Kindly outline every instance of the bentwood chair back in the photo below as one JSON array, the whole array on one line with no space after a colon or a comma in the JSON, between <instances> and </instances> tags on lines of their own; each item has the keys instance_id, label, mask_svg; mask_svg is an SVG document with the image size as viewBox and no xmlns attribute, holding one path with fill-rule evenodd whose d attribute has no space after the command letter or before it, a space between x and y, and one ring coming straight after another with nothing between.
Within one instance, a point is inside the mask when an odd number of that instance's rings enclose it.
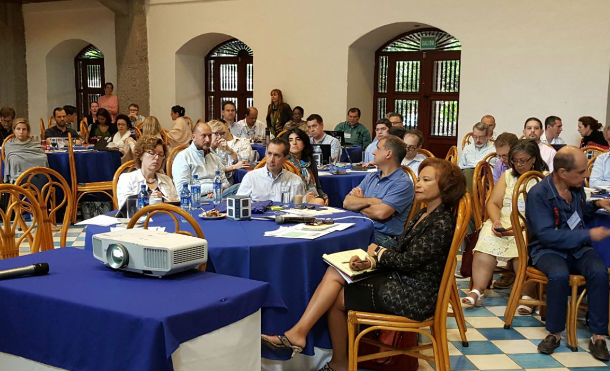
<instances>
[{"instance_id":1,"label":"bentwood chair back","mask_svg":"<svg viewBox=\"0 0 610 371\"><path fill-rule=\"evenodd\" d=\"M83 143L88 143L90 133L87 122L86 118L83 118L80 122L80 127L79 125L80 131L80 135L83 140Z\"/></svg>"},{"instance_id":2,"label":"bentwood chair back","mask_svg":"<svg viewBox=\"0 0 610 371\"><path fill-rule=\"evenodd\" d=\"M473 186L473 193L472 197L473 201L473 213L476 229L479 230L484 222L488 219L486 205L494 185L492 167L490 160L496 157L496 153L492 152L485 156L477 165L474 170L472 188Z\"/></svg>"},{"instance_id":3,"label":"bentwood chair back","mask_svg":"<svg viewBox=\"0 0 610 371\"><path fill-rule=\"evenodd\" d=\"M160 134L163 141L167 146L169 143L168 135L167 130L163 129L161 129Z\"/></svg>"},{"instance_id":4,"label":"bentwood chair back","mask_svg":"<svg viewBox=\"0 0 610 371\"><path fill-rule=\"evenodd\" d=\"M287 160L286 160L283 165L283 169L284 169L300 176L301 176L301 172L299 168L298 168L291 162ZM255 169L261 168L261 167L265 166L266 162L266 157L262 157L264 158L255 166Z\"/></svg>"},{"instance_id":5,"label":"bentwood chair back","mask_svg":"<svg viewBox=\"0 0 610 371\"><path fill-rule=\"evenodd\" d=\"M143 135L141 130L137 126L133 126L133 129L135 133L136 140L138 140Z\"/></svg>"},{"instance_id":6,"label":"bentwood chair back","mask_svg":"<svg viewBox=\"0 0 610 371\"><path fill-rule=\"evenodd\" d=\"M1 158L3 165L5 162L5 145L8 140L15 137L16 136L12 133L5 138L2 143L1 154Z\"/></svg>"},{"instance_id":7,"label":"bentwood chair back","mask_svg":"<svg viewBox=\"0 0 610 371\"><path fill-rule=\"evenodd\" d=\"M183 144L176 147L171 150L167 158L166 167L166 172L165 170L166 175L173 179L172 174L172 168L174 160L178 153L187 148L188 148L188 145Z\"/></svg>"},{"instance_id":8,"label":"bentwood chair back","mask_svg":"<svg viewBox=\"0 0 610 371\"><path fill-rule=\"evenodd\" d=\"M204 239L205 237L200 225L193 217L191 214L179 207L170 204L160 203L154 205L150 205L140 209L134 214L128 223L126 229L133 229L140 217L146 215L143 225L143 228L148 229L150 220L153 215L168 214L174 223L174 233L197 237ZM195 235L187 231L181 230L179 218L183 218L193 228ZM206 264L202 264L197 268L201 271L205 271L206 267Z\"/></svg>"},{"instance_id":9,"label":"bentwood chair back","mask_svg":"<svg viewBox=\"0 0 610 371\"><path fill-rule=\"evenodd\" d=\"M580 148L587 157L587 159L590 159L598 155L609 151L597 146L591 145L590 145Z\"/></svg>"},{"instance_id":10,"label":"bentwood chair back","mask_svg":"<svg viewBox=\"0 0 610 371\"><path fill-rule=\"evenodd\" d=\"M53 115L49 116L49 117L47 121L47 128L52 128L50 127L56 126L56 123Z\"/></svg>"},{"instance_id":11,"label":"bentwood chair back","mask_svg":"<svg viewBox=\"0 0 610 371\"><path fill-rule=\"evenodd\" d=\"M420 209L423 208L423 204L420 202L416 201L414 197L409 214L408 215L405 225L405 228L415 216ZM401 165L402 170L409 176L412 181L413 186L414 188L417 183L417 176L416 176L414 171L407 166L405 165Z\"/></svg>"},{"instance_id":12,"label":"bentwood chair back","mask_svg":"<svg viewBox=\"0 0 610 371\"><path fill-rule=\"evenodd\" d=\"M40 131L40 136L41 140L45 140L45 126L43 118L42 117L39 119Z\"/></svg>"},{"instance_id":13,"label":"bentwood chair back","mask_svg":"<svg viewBox=\"0 0 610 371\"><path fill-rule=\"evenodd\" d=\"M590 178L594 164L596 160L601 154L602 153L594 155L590 160L588 160L587 166L587 170L585 180L585 186L589 188L589 184Z\"/></svg>"},{"instance_id":14,"label":"bentwood chair back","mask_svg":"<svg viewBox=\"0 0 610 371\"><path fill-rule=\"evenodd\" d=\"M43 212L36 198L29 190L17 185L11 184L0 184L0 193L3 197L7 197L9 201L5 210L0 212L0 218L2 222L0 229L0 259L12 258L19 256L20 245L27 240L30 248L29 252L34 253L43 250L48 250L53 248L52 236L49 228L41 228L41 222L43 218ZM31 213L32 217L32 221L27 224L23 217L23 213ZM17 231L18 226L22 231Z\"/></svg>"},{"instance_id":15,"label":"bentwood chair back","mask_svg":"<svg viewBox=\"0 0 610 371\"><path fill-rule=\"evenodd\" d=\"M69 165L71 181L71 185L74 201L74 206L72 216L72 221L75 222L77 214L78 206L79 202L84 195L94 193L100 193L105 195L112 199L112 181L107 181L83 183L79 183L77 177L74 152L71 133L68 133L68 149Z\"/></svg>"},{"instance_id":16,"label":"bentwood chair back","mask_svg":"<svg viewBox=\"0 0 610 371\"><path fill-rule=\"evenodd\" d=\"M548 278L543 272L528 264L528 247L529 239L524 210L519 208L519 201L525 202L527 198L527 193L530 188L545 177L542 173L535 171L528 171L519 177L513 191L512 201L511 222L519 257L517 273L505 311L505 323L504 328L510 328L518 305L534 305L545 307L546 303L543 297L544 286L548 283ZM578 348L576 329L578 308L586 292L585 288L579 296L578 289L586 284L584 277L580 275L570 275L569 279L572 295L568 304L566 327L568 347L574 351ZM538 299L521 299L521 294L525 285L532 283L537 285Z\"/></svg>"},{"instance_id":17,"label":"bentwood chair back","mask_svg":"<svg viewBox=\"0 0 610 371\"><path fill-rule=\"evenodd\" d=\"M406 355L424 359L435 363L436 370L450 370L450 366L446 327L447 309L451 300L454 312L461 312L461 306L453 306L453 292L457 295L454 273L457 263L456 254L465 236L471 212L471 198L467 192L460 201L457 212L456 226L437 295L435 312L433 317L420 322L401 316L354 311L349 310L347 319L348 331L348 370L355 371L359 362L399 355ZM387 330L417 333L430 339L432 343L400 349L393 346L371 341L363 336L377 330ZM359 356L358 354L360 342L373 343L380 348L381 352ZM432 357L422 351L433 348ZM430 327L430 331L425 331L426 327Z\"/></svg>"},{"instance_id":18,"label":"bentwood chair back","mask_svg":"<svg viewBox=\"0 0 610 371\"><path fill-rule=\"evenodd\" d=\"M30 191L36 198L41 208L42 214L42 218L40 224L40 228L48 229L50 235L52 235L54 230L60 229L60 247L66 247L66 242L67 232L70 224L74 206L73 194L66 180L55 170L45 167L34 167L25 171L16 179L15 184L20 186ZM61 209L64 209L63 219L59 229L57 225L57 215ZM53 246L53 240L48 241Z\"/></svg>"},{"instance_id":19,"label":"bentwood chair back","mask_svg":"<svg viewBox=\"0 0 610 371\"><path fill-rule=\"evenodd\" d=\"M452 164L457 165L457 148L455 145L450 147L445 157L445 160L450 161Z\"/></svg>"},{"instance_id":20,"label":"bentwood chair back","mask_svg":"<svg viewBox=\"0 0 610 371\"><path fill-rule=\"evenodd\" d=\"M462 140L461 147L462 151L463 150L465 146L471 143L471 138L473 134L472 132L467 132L469 133L466 133Z\"/></svg>"},{"instance_id":21,"label":"bentwood chair back","mask_svg":"<svg viewBox=\"0 0 610 371\"><path fill-rule=\"evenodd\" d=\"M117 187L119 178L123 173L127 173L138 169L135 166L135 160L129 160L122 164L116 171L113 177L112 184L112 192L113 210L119 210L117 191Z\"/></svg>"},{"instance_id":22,"label":"bentwood chair back","mask_svg":"<svg viewBox=\"0 0 610 371\"><path fill-rule=\"evenodd\" d=\"M420 148L417 150L418 154L422 154L427 157L430 158L430 157L434 158L436 156L433 153L428 150L421 148Z\"/></svg>"}]
</instances>

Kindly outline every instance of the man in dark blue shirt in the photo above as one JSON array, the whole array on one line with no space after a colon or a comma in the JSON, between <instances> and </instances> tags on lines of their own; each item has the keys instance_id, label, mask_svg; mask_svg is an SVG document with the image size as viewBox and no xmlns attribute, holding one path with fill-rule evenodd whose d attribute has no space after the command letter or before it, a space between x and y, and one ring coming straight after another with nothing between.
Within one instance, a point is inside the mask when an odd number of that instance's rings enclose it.
<instances>
[{"instance_id":1,"label":"man in dark blue shirt","mask_svg":"<svg viewBox=\"0 0 610 371\"><path fill-rule=\"evenodd\" d=\"M566 317L566 303L569 292L569 274L580 274L585 277L588 297L589 331L594 334L589 342L589 349L595 358L606 361L609 357L605 339L608 327L608 303L609 297L608 276L605 264L591 246L591 241L599 241L610 236L610 230L604 227L587 229L583 220L598 208L603 208L610 211L610 199L587 202L582 184L586 174L587 162L584 153L575 147L565 146L554 157L554 171L529 191L526 204L526 220L530 238L528 248L533 265L548 276L547 295L547 309L546 328L550 333L538 346L538 351L550 355L560 344L561 332L565 329Z\"/></svg>"}]
</instances>

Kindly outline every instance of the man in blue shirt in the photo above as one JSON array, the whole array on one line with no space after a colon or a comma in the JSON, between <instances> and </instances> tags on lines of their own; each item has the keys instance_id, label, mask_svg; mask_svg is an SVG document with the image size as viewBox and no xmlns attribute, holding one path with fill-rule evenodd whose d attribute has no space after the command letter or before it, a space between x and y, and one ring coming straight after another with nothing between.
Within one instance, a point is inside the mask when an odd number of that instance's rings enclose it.
<instances>
[{"instance_id":1,"label":"man in blue shirt","mask_svg":"<svg viewBox=\"0 0 610 371\"><path fill-rule=\"evenodd\" d=\"M375 243L387 247L393 247L396 243L396 237L402 234L412 204L414 193L413 185L401 168L400 164L406 153L405 146L401 139L394 136L387 136L378 142L374 155L374 162L379 169L375 172L369 173L356 188L352 189L343 202L343 207L350 210L359 212L373 220L375 231Z\"/></svg>"},{"instance_id":2,"label":"man in blue shirt","mask_svg":"<svg viewBox=\"0 0 610 371\"><path fill-rule=\"evenodd\" d=\"M554 158L554 171L529 191L526 203L526 220L530 238L528 247L532 264L548 276L547 294L547 308L546 328L550 333L538 346L538 351L550 355L560 344L561 332L565 329L566 317L566 303L569 292L569 273L585 275L588 300L589 330L593 335L589 342L589 349L595 358L605 361L609 358L605 337L608 327L608 274L604 263L591 246L591 241L599 241L610 236L610 230L604 227L586 229L584 219L598 208L603 208L610 211L610 199L586 202L582 184L587 171L587 161L584 153L575 147L567 146L558 151Z\"/></svg>"}]
</instances>

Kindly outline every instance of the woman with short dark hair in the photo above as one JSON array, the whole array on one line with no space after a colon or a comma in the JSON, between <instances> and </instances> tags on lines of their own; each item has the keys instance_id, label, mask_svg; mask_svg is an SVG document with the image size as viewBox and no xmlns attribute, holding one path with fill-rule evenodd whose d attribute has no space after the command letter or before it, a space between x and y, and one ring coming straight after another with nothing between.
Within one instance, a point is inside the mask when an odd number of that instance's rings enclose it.
<instances>
[{"instance_id":1,"label":"woman with short dark hair","mask_svg":"<svg viewBox=\"0 0 610 371\"><path fill-rule=\"evenodd\" d=\"M173 121L173 126L167 133L169 148L170 152L174 148L180 145L188 145L192 138L192 128L189 123L184 117L185 113L185 108L178 105L171 107L170 115Z\"/></svg>"}]
</instances>

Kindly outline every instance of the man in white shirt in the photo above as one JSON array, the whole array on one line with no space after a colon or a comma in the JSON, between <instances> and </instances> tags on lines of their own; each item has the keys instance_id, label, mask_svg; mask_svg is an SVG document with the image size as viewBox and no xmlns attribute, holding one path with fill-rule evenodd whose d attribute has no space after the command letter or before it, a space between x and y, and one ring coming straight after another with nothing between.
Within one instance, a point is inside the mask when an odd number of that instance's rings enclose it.
<instances>
[{"instance_id":1,"label":"man in white shirt","mask_svg":"<svg viewBox=\"0 0 610 371\"><path fill-rule=\"evenodd\" d=\"M540 139L543 133L542 124L538 118L534 117L531 117L526 120L524 125L523 134L526 139L530 139L535 140L539 147L541 156L547 165L551 173L553 170L553 160L556 153L555 149L549 145L542 142Z\"/></svg>"},{"instance_id":2,"label":"man in white shirt","mask_svg":"<svg viewBox=\"0 0 610 371\"><path fill-rule=\"evenodd\" d=\"M489 140L489 129L488 125L482 122L478 122L473 127L472 137L473 143L468 144L463 150L459 159L459 167L462 169L474 169L478 163L488 154L494 151L494 147Z\"/></svg>"},{"instance_id":3,"label":"man in white shirt","mask_svg":"<svg viewBox=\"0 0 610 371\"><path fill-rule=\"evenodd\" d=\"M266 155L266 166L248 172L244 177L237 192L237 195L249 196L254 201L265 201L270 200L276 202L282 202L281 198L282 192L289 192L291 201L295 194L305 195L304 185L301 177L287 170L283 169L284 162L288 160L290 146L286 140L282 138L273 138L267 146Z\"/></svg>"},{"instance_id":4,"label":"man in white shirt","mask_svg":"<svg viewBox=\"0 0 610 371\"><path fill-rule=\"evenodd\" d=\"M235 104L231 101L223 101L222 106L222 118L230 129L232 135L239 137L244 137L244 127L235 122L236 114L236 108Z\"/></svg>"},{"instance_id":5,"label":"man in white shirt","mask_svg":"<svg viewBox=\"0 0 610 371\"><path fill-rule=\"evenodd\" d=\"M540 137L541 142L551 144L551 145L556 144L566 144L559 136L562 131L562 121L559 117L555 116L550 116L545 119L545 128L544 135Z\"/></svg>"},{"instance_id":6,"label":"man in white shirt","mask_svg":"<svg viewBox=\"0 0 610 371\"><path fill-rule=\"evenodd\" d=\"M247 110L247 114L243 120L238 121L236 125L238 125L243 128L242 131L242 137L246 137L252 141L258 141L263 140L265 136L265 132L266 124L259 120L258 119L258 110L254 107L249 107Z\"/></svg>"},{"instance_id":7,"label":"man in white shirt","mask_svg":"<svg viewBox=\"0 0 610 371\"><path fill-rule=\"evenodd\" d=\"M228 188L230 185L225 175L224 166L221 160L210 148L212 137L212 131L209 125L203 122L198 122L195 127L192 137L192 143L184 150L177 154L172 165L172 173L173 179L177 192L180 193L184 183L190 184L193 178L193 175L197 174L201 188L201 193L210 199L213 195L213 183L216 170L220 171L220 175L224 189Z\"/></svg>"},{"instance_id":8,"label":"man in white shirt","mask_svg":"<svg viewBox=\"0 0 610 371\"><path fill-rule=\"evenodd\" d=\"M496 126L495 117L489 114L485 114L481 119L480 122L485 123L488 127L488 137L491 139L495 139L495 136L494 131Z\"/></svg>"},{"instance_id":9,"label":"man in white shirt","mask_svg":"<svg viewBox=\"0 0 610 371\"><path fill-rule=\"evenodd\" d=\"M392 124L387 118L382 118L377 121L375 125L375 137L373 140L366 148L364 155L363 163L369 164L369 163L373 162L374 158L374 154L373 154L377 147L377 143L382 139L389 135L389 130L392 126Z\"/></svg>"},{"instance_id":10,"label":"man in white shirt","mask_svg":"<svg viewBox=\"0 0 610 371\"><path fill-rule=\"evenodd\" d=\"M406 130L403 140L406 146L406 155L401 164L407 166L417 175L419 166L427 157L425 155L418 153L418 149L422 147L423 143L423 134L418 130L416 129Z\"/></svg>"},{"instance_id":11,"label":"man in white shirt","mask_svg":"<svg viewBox=\"0 0 610 371\"><path fill-rule=\"evenodd\" d=\"M321 116L317 114L310 114L307 119L308 132L310 136L310 140L312 144L330 144L331 148L331 161L334 162L338 161L341 153L341 146L339 140L329 135L324 132L324 125L323 120Z\"/></svg>"}]
</instances>

